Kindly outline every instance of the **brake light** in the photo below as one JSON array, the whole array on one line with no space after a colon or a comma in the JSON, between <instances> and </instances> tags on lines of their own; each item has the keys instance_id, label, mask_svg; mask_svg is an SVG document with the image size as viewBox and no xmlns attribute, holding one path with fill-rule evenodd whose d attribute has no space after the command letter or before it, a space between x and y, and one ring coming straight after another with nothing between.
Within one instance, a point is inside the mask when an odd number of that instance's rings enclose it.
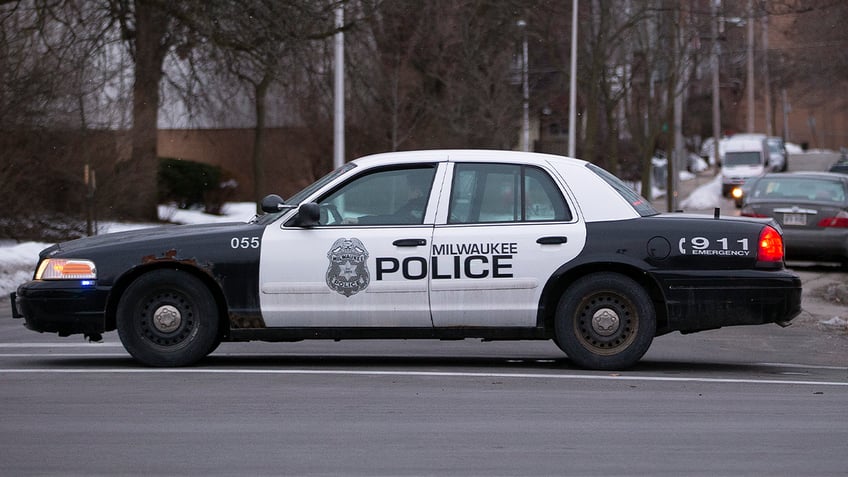
<instances>
[{"instance_id":1,"label":"brake light","mask_svg":"<svg viewBox=\"0 0 848 477\"><path fill-rule=\"evenodd\" d=\"M782 261L784 256L784 246L782 236L777 230L770 226L765 226L760 234L758 244L758 261L775 262Z\"/></svg>"},{"instance_id":2,"label":"brake light","mask_svg":"<svg viewBox=\"0 0 848 477\"><path fill-rule=\"evenodd\" d=\"M825 218L820 220L817 225L820 227L827 227L848 228L848 212L844 211L840 211L836 216L832 217Z\"/></svg>"}]
</instances>

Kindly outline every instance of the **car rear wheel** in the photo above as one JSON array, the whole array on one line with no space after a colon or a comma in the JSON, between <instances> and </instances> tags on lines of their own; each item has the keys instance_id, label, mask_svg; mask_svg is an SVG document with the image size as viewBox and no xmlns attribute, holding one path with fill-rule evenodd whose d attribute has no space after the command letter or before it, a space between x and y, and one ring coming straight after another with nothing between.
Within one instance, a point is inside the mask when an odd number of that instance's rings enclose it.
<instances>
[{"instance_id":1,"label":"car rear wheel","mask_svg":"<svg viewBox=\"0 0 848 477\"><path fill-rule=\"evenodd\" d=\"M656 318L653 303L644 288L628 277L615 273L604 272L587 275L567 289L561 298L557 309L555 322L556 342L572 361L583 368L608 370L624 369L635 365L649 348L656 331Z\"/></svg>"},{"instance_id":2,"label":"car rear wheel","mask_svg":"<svg viewBox=\"0 0 848 477\"><path fill-rule=\"evenodd\" d=\"M214 298L208 288L198 279L185 271L168 269L149 272L136 279L127 289L119 301L117 312L117 327L120 340L131 355L141 363L151 366L183 366L192 364L203 358L215 348L218 342L218 314Z\"/></svg>"}]
</instances>

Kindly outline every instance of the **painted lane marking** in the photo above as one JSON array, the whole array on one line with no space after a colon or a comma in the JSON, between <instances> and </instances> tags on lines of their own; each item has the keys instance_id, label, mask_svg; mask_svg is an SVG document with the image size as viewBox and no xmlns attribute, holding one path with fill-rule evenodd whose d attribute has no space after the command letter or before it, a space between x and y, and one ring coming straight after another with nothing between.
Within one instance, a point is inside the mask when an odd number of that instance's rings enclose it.
<instances>
[{"instance_id":1,"label":"painted lane marking","mask_svg":"<svg viewBox=\"0 0 848 477\"><path fill-rule=\"evenodd\" d=\"M69 368L65 369L0 368L0 374L172 374L211 374L280 375L388 376L395 377L448 377L471 378L580 380L647 382L686 382L732 384L791 385L848 387L848 382L750 379L643 376L553 374L530 373L526 374L510 373L446 372L428 371L379 371L286 369L225 369L203 368L152 368L122 369L118 368L88 369Z\"/></svg>"},{"instance_id":2,"label":"painted lane marking","mask_svg":"<svg viewBox=\"0 0 848 477\"><path fill-rule=\"evenodd\" d=\"M29 343L0 343L0 349L7 348L11 349L30 348L77 348L100 347L122 347L121 343L102 343L94 342L72 343L54 343L33 342Z\"/></svg>"},{"instance_id":3,"label":"painted lane marking","mask_svg":"<svg viewBox=\"0 0 848 477\"><path fill-rule=\"evenodd\" d=\"M103 352L105 353L0 353L0 358L78 358L101 357L130 357L129 353L109 353Z\"/></svg>"}]
</instances>

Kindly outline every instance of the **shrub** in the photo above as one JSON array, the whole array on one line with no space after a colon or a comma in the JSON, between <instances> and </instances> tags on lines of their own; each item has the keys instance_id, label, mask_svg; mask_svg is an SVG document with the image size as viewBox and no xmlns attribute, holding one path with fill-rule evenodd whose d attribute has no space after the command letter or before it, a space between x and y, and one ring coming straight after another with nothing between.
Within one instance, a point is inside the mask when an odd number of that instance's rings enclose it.
<instances>
[{"instance_id":1,"label":"shrub","mask_svg":"<svg viewBox=\"0 0 848 477\"><path fill-rule=\"evenodd\" d=\"M181 208L186 209L201 205L205 206L204 198L207 193L220 187L222 171L220 167L193 161L173 158L160 158L158 174L158 196L160 202L174 202Z\"/></svg>"}]
</instances>

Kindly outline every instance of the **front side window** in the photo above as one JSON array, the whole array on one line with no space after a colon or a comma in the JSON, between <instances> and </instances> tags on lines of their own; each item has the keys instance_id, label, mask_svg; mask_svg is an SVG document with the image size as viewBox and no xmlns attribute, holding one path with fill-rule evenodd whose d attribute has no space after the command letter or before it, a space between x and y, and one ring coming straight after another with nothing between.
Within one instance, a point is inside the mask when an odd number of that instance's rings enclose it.
<instances>
[{"instance_id":1,"label":"front side window","mask_svg":"<svg viewBox=\"0 0 848 477\"><path fill-rule=\"evenodd\" d=\"M547 173L534 167L505 164L456 164L451 195L448 224L550 221L570 221L572 215L559 189Z\"/></svg>"},{"instance_id":2,"label":"front side window","mask_svg":"<svg viewBox=\"0 0 848 477\"><path fill-rule=\"evenodd\" d=\"M431 165L421 167L381 170L360 176L345 184L319 201L321 213L320 225L397 225L422 224L436 168Z\"/></svg>"}]
</instances>

